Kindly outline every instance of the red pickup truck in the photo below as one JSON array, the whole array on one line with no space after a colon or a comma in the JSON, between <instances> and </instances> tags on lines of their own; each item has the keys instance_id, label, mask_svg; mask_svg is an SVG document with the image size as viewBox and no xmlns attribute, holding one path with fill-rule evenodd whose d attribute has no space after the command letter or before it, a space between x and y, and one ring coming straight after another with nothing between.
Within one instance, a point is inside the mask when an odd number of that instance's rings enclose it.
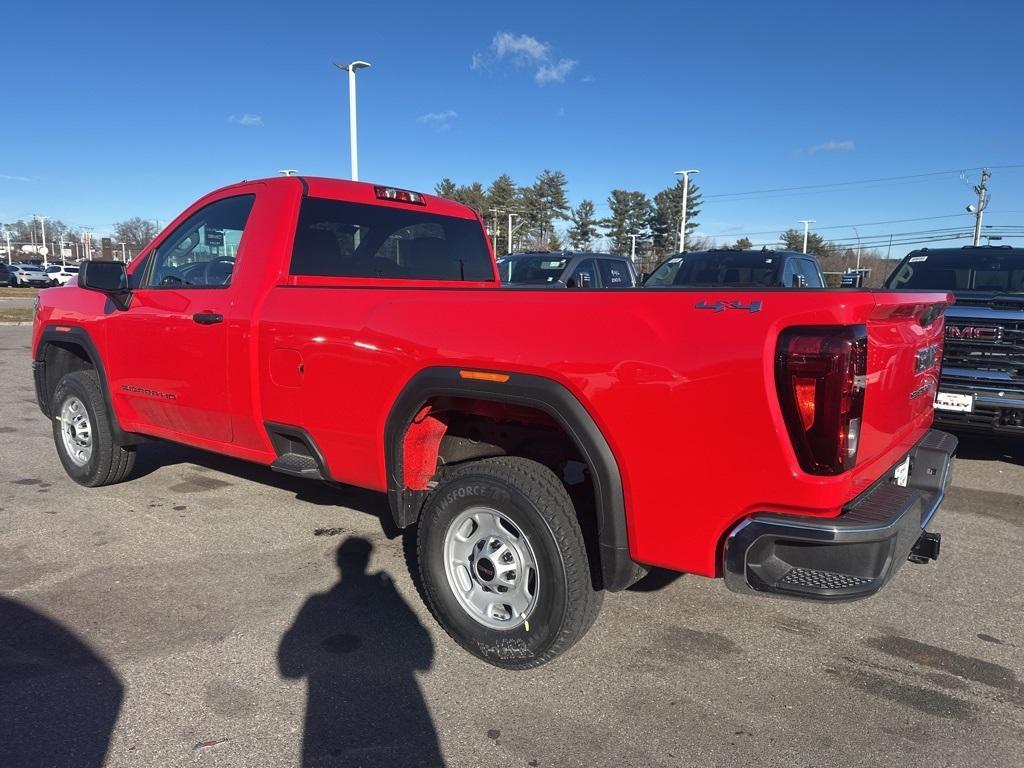
<instances>
[{"instance_id":1,"label":"red pickup truck","mask_svg":"<svg viewBox=\"0 0 1024 768\"><path fill-rule=\"evenodd\" d=\"M534 668L563 652L583 635L596 617L604 592L625 589L651 565L723 579L735 591L825 600L853 599L875 593L908 558L921 563L938 555L938 536L924 531L946 492L955 438L930 429L949 294L932 292L704 289L554 291L502 288L483 225L473 211L454 202L400 189L321 178L284 177L236 184L209 194L181 213L127 269L119 262L88 261L72 285L40 293L33 338L34 379L40 408L52 421L56 450L68 475L85 486L103 486L128 478L139 441L164 438L264 464L283 473L386 491L397 527L415 526L424 591L439 622L460 645L493 665Z\"/></svg>"}]
</instances>

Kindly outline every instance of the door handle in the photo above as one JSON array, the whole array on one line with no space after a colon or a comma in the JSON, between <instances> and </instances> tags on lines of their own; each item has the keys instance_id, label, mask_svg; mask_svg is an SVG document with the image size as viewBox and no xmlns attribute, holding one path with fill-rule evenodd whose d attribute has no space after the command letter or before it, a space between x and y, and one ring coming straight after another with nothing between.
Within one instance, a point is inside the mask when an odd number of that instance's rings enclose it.
<instances>
[{"instance_id":1,"label":"door handle","mask_svg":"<svg viewBox=\"0 0 1024 768\"><path fill-rule=\"evenodd\" d=\"M223 321L223 315L218 313L207 312L203 313L197 313L193 315L194 322L203 325L210 325L220 323Z\"/></svg>"}]
</instances>

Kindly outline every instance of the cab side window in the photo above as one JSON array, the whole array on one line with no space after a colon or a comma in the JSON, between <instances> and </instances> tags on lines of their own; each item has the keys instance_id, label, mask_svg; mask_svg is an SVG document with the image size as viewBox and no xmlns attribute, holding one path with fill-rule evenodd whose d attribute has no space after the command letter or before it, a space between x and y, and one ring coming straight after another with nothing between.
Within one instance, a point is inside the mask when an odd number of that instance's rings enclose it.
<instances>
[{"instance_id":1,"label":"cab side window","mask_svg":"<svg viewBox=\"0 0 1024 768\"><path fill-rule=\"evenodd\" d=\"M805 287L812 288L820 288L824 287L821 276L815 262L809 259L800 259L798 265L798 270L805 280Z\"/></svg>"},{"instance_id":2,"label":"cab side window","mask_svg":"<svg viewBox=\"0 0 1024 768\"><path fill-rule=\"evenodd\" d=\"M635 285L632 273L627 262L614 259L600 259L598 260L603 288L629 288Z\"/></svg>"},{"instance_id":3,"label":"cab side window","mask_svg":"<svg viewBox=\"0 0 1024 768\"><path fill-rule=\"evenodd\" d=\"M226 288L230 283L245 226L255 200L255 195L250 194L222 199L205 206L191 216L168 235L156 250L150 254L145 265L132 275L144 273L140 288Z\"/></svg>"},{"instance_id":4,"label":"cab side window","mask_svg":"<svg viewBox=\"0 0 1024 768\"><path fill-rule=\"evenodd\" d=\"M596 268L593 259L587 259L579 264L573 272L566 285L571 288L598 288Z\"/></svg>"}]
</instances>

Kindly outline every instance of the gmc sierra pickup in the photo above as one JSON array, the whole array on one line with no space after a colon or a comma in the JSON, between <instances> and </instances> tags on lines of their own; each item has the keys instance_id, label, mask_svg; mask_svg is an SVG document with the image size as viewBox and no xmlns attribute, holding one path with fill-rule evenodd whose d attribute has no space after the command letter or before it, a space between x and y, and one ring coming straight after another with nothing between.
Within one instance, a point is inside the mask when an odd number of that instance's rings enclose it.
<instances>
[{"instance_id":1,"label":"gmc sierra pickup","mask_svg":"<svg viewBox=\"0 0 1024 768\"><path fill-rule=\"evenodd\" d=\"M268 465L283 473L386 491L395 525L415 527L423 590L439 623L460 645L493 665L519 669L538 666L570 648L594 622L605 590L624 590L651 565L720 578L734 591L826 600L861 598L879 590L908 558L921 563L938 555L938 535L924 532L944 496L956 439L930 429L949 294L932 292L703 289L553 291L502 288L481 220L468 207L393 187L318 178L285 177L235 184L203 197L172 222L132 263L88 261L70 286L41 292L34 325L33 368L39 407L52 421L56 451L68 475L84 486L103 486L128 478L139 441L164 438Z\"/></svg>"},{"instance_id":2,"label":"gmc sierra pickup","mask_svg":"<svg viewBox=\"0 0 1024 768\"><path fill-rule=\"evenodd\" d=\"M945 352L935 405L937 422L956 430L1024 437L1024 249L1005 246L985 246L942 249L923 249L910 252L889 277L886 285L895 289L931 289L954 292L957 304L949 309L945 331Z\"/></svg>"}]
</instances>

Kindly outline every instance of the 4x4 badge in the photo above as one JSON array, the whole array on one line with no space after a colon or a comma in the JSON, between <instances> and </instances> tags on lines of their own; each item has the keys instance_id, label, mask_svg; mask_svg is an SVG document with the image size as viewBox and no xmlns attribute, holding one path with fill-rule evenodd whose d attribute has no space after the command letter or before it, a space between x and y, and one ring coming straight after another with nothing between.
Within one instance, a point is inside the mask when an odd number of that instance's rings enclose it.
<instances>
[{"instance_id":1,"label":"4x4 badge","mask_svg":"<svg viewBox=\"0 0 1024 768\"><path fill-rule=\"evenodd\" d=\"M751 313L755 313L760 311L762 307L762 301L753 301L747 304L737 300L729 301L724 301L720 300L713 303L709 303L705 301L697 302L696 309L706 309L711 310L717 313L727 309L746 310Z\"/></svg>"}]
</instances>

